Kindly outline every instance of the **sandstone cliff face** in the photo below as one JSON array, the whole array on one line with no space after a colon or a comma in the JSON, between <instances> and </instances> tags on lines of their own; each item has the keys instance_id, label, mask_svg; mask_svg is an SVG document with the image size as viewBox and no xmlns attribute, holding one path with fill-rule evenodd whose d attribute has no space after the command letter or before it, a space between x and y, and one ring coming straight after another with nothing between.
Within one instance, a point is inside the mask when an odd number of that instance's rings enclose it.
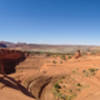
<instances>
[{"instance_id":1,"label":"sandstone cliff face","mask_svg":"<svg viewBox=\"0 0 100 100\"><path fill-rule=\"evenodd\" d=\"M23 52L14 50L4 49L0 49L0 72L3 73L9 74L15 72L15 67L17 64L25 59L25 56Z\"/></svg>"}]
</instances>

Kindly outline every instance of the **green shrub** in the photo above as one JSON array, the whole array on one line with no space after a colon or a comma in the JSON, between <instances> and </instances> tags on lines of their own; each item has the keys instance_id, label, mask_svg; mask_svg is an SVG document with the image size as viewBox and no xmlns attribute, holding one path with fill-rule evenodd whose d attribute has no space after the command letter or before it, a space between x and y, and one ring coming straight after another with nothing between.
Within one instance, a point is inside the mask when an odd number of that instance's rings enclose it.
<instances>
[{"instance_id":1,"label":"green shrub","mask_svg":"<svg viewBox=\"0 0 100 100\"><path fill-rule=\"evenodd\" d=\"M82 86L80 83L77 83L78 88L79 87L83 87Z\"/></svg>"},{"instance_id":2,"label":"green shrub","mask_svg":"<svg viewBox=\"0 0 100 100\"><path fill-rule=\"evenodd\" d=\"M64 55L62 55L61 58L62 60L66 60L66 56Z\"/></svg>"},{"instance_id":3,"label":"green shrub","mask_svg":"<svg viewBox=\"0 0 100 100\"><path fill-rule=\"evenodd\" d=\"M68 59L71 59L72 57L73 56L68 56Z\"/></svg>"},{"instance_id":4,"label":"green shrub","mask_svg":"<svg viewBox=\"0 0 100 100\"><path fill-rule=\"evenodd\" d=\"M60 89L61 87L57 82L54 86L55 89Z\"/></svg>"},{"instance_id":5,"label":"green shrub","mask_svg":"<svg viewBox=\"0 0 100 100\"><path fill-rule=\"evenodd\" d=\"M57 63L54 59L53 62L53 64L56 64Z\"/></svg>"},{"instance_id":6,"label":"green shrub","mask_svg":"<svg viewBox=\"0 0 100 100\"><path fill-rule=\"evenodd\" d=\"M98 70L99 69L91 68L87 70L83 70L83 73L86 75L84 76L88 76L86 77L93 75L91 76L95 75Z\"/></svg>"}]
</instances>

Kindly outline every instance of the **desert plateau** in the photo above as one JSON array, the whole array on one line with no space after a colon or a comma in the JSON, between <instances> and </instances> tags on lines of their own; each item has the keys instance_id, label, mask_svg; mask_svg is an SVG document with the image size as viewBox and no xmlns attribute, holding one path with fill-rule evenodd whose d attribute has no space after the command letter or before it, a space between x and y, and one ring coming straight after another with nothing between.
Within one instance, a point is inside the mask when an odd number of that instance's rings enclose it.
<instances>
[{"instance_id":1,"label":"desert plateau","mask_svg":"<svg viewBox=\"0 0 100 100\"><path fill-rule=\"evenodd\" d=\"M39 52L30 52L26 50L26 52L21 50L17 50L14 46L14 48L2 48L1 46L0 53L0 73L1 71L0 78L0 96L1 100L100 100L100 54L99 52L95 53L92 51L86 50L88 51L82 52L77 48L78 49L73 52L62 53Z\"/></svg>"},{"instance_id":2,"label":"desert plateau","mask_svg":"<svg viewBox=\"0 0 100 100\"><path fill-rule=\"evenodd\" d=\"M0 100L100 100L100 0L0 0Z\"/></svg>"}]
</instances>

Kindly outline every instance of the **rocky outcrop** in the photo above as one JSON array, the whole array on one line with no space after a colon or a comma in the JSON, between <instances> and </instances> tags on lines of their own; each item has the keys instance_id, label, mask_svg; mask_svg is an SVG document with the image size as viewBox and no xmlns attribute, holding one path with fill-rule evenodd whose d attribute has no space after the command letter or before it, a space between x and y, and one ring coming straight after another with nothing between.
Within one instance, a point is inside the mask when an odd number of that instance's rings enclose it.
<instances>
[{"instance_id":1,"label":"rocky outcrop","mask_svg":"<svg viewBox=\"0 0 100 100\"><path fill-rule=\"evenodd\" d=\"M16 66L16 72L22 72L20 71L31 70L29 69L33 70L31 69L38 70L42 67L45 62L45 60L46 60L44 56L43 57L41 56L33 56L35 55L31 56L33 55L29 56L22 62Z\"/></svg>"},{"instance_id":2,"label":"rocky outcrop","mask_svg":"<svg viewBox=\"0 0 100 100\"><path fill-rule=\"evenodd\" d=\"M74 57L76 58L74 59L77 59L81 57L81 53L80 50L76 50L78 51L76 52Z\"/></svg>"},{"instance_id":3,"label":"rocky outcrop","mask_svg":"<svg viewBox=\"0 0 100 100\"><path fill-rule=\"evenodd\" d=\"M0 73L1 73L5 74L3 73L9 74L15 72L15 68L17 64L25 59L25 56L23 52L14 50L4 49L0 49Z\"/></svg>"},{"instance_id":4,"label":"rocky outcrop","mask_svg":"<svg viewBox=\"0 0 100 100\"><path fill-rule=\"evenodd\" d=\"M55 82L59 80L58 79L62 78L64 76L60 75L55 76L57 75L54 76L50 75L52 76L37 74L39 75L35 76L35 79L33 76L29 77L25 80L23 84L26 89L27 89L29 93L31 93L36 100L56 100L55 97L52 92L52 89Z\"/></svg>"},{"instance_id":5,"label":"rocky outcrop","mask_svg":"<svg viewBox=\"0 0 100 100\"><path fill-rule=\"evenodd\" d=\"M25 86L30 93L32 93L33 96L38 100L40 100L40 98L44 89L50 82L52 78L48 76L46 76L40 75L42 76L38 76L35 78L28 78L25 83L27 85Z\"/></svg>"}]
</instances>

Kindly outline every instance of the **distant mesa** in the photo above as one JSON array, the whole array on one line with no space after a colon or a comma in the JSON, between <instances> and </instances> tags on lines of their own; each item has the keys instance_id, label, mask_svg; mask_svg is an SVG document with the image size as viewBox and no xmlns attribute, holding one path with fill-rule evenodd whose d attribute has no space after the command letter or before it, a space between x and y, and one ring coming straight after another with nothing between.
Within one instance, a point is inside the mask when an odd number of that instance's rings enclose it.
<instances>
[{"instance_id":1,"label":"distant mesa","mask_svg":"<svg viewBox=\"0 0 100 100\"><path fill-rule=\"evenodd\" d=\"M7 46L5 44L1 43L0 44L0 48L7 48Z\"/></svg>"}]
</instances>

